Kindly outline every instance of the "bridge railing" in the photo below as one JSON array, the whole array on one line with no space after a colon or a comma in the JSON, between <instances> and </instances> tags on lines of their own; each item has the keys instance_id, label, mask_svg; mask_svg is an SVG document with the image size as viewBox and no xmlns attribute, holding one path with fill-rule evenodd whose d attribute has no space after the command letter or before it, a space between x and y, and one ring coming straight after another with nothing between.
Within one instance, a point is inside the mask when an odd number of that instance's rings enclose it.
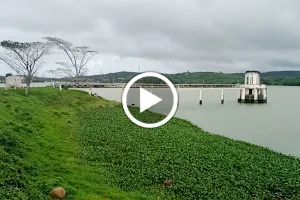
<instances>
[{"instance_id":1,"label":"bridge railing","mask_svg":"<svg viewBox=\"0 0 300 200\"><path fill-rule=\"evenodd\" d=\"M109 83L89 82L77 82L79 83L71 82L55 82L55 86L60 84L64 87L74 87L81 88L79 87L88 88L92 87L101 88L123 88L125 87L127 83ZM175 84L173 85L177 88L234 88L239 87L237 88L244 86L241 84ZM166 84L160 84L140 83L136 83L131 86L133 88L145 87L146 88L166 88L169 86Z\"/></svg>"}]
</instances>

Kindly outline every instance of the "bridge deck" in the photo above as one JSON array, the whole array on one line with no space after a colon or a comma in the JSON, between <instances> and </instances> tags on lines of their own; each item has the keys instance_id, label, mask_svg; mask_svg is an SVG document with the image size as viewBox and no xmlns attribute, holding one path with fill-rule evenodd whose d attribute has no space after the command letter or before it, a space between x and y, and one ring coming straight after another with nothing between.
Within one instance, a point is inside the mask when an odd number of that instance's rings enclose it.
<instances>
[{"instance_id":1,"label":"bridge deck","mask_svg":"<svg viewBox=\"0 0 300 200\"><path fill-rule=\"evenodd\" d=\"M74 83L66 82L58 83L58 82L54 84L57 85L61 84L63 88L64 87L83 88L124 88L126 85L126 83L92 83L84 82L76 84ZM238 88L242 86L239 84L175 84L173 85L177 88ZM141 87L146 88L166 88L168 87L167 84L150 84L140 83L136 83L132 85L131 88L137 88Z\"/></svg>"}]
</instances>

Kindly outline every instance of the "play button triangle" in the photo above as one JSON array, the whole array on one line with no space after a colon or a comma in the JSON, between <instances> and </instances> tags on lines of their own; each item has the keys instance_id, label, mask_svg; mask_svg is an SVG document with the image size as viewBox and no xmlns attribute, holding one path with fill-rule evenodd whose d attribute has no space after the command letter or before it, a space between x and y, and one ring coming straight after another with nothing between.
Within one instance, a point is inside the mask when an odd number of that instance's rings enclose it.
<instances>
[{"instance_id":1,"label":"play button triangle","mask_svg":"<svg viewBox=\"0 0 300 200\"><path fill-rule=\"evenodd\" d=\"M153 106L161 101L162 101L162 99L142 88L140 88L140 113L141 113Z\"/></svg>"}]
</instances>

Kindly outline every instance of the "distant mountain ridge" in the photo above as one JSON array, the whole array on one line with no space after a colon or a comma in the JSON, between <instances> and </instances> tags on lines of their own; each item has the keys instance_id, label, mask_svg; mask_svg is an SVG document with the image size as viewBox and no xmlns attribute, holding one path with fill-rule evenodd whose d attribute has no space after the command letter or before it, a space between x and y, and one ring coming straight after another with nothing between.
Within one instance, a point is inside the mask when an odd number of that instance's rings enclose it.
<instances>
[{"instance_id":1,"label":"distant mountain ridge","mask_svg":"<svg viewBox=\"0 0 300 200\"><path fill-rule=\"evenodd\" d=\"M168 78L175 84L192 84L196 83L213 84L239 84L244 83L244 73L233 73L211 72L183 72L185 73L167 74L163 74ZM262 83L269 85L279 85L296 86L300 86L300 71L271 71L267 72L262 72L261 75L262 79ZM92 75L81 77L83 81L108 83L117 82L127 83L129 80L140 73L136 72L120 71L122 72L108 73L109 74ZM51 78L35 77L33 82L48 82L52 80ZM148 78L141 80L145 83L160 83L161 81L157 79L153 78ZM54 79L57 80L66 81L71 80L66 78L59 79ZM0 77L0 82L4 82L5 77Z\"/></svg>"},{"instance_id":2,"label":"distant mountain ridge","mask_svg":"<svg viewBox=\"0 0 300 200\"><path fill-rule=\"evenodd\" d=\"M281 77L300 77L300 71L270 71L266 72L261 72L261 75L264 77L274 76ZM244 73L230 73L233 75L244 75Z\"/></svg>"},{"instance_id":3,"label":"distant mountain ridge","mask_svg":"<svg viewBox=\"0 0 300 200\"><path fill-rule=\"evenodd\" d=\"M244 83L244 73L233 73L211 72L183 72L185 73L167 74L163 74L168 78L175 84L192 84L196 83L215 84L237 84ZM267 72L262 72L261 75L262 79L262 83L269 85L279 85L296 86L300 86L300 71L271 71ZM133 77L140 73L136 72L130 72L122 71L124 72L119 72L100 75L95 75L83 77L87 80L93 81L104 82L122 82L126 83ZM159 83L161 82L154 78L143 79L143 83Z\"/></svg>"},{"instance_id":4,"label":"distant mountain ridge","mask_svg":"<svg viewBox=\"0 0 300 200\"><path fill-rule=\"evenodd\" d=\"M131 78L140 73L136 72L120 71L121 72L117 72L99 75L94 75L84 76L87 78L100 78L104 77L108 79L114 78L115 79L122 79ZM270 71L266 72L261 72L262 77L269 77L273 76L280 77L300 77L300 71ZM169 76L174 76L190 74L214 74L222 74L238 76L244 76L245 73L231 73L213 72L184 72L180 73L170 74L164 73L164 75Z\"/></svg>"}]
</instances>

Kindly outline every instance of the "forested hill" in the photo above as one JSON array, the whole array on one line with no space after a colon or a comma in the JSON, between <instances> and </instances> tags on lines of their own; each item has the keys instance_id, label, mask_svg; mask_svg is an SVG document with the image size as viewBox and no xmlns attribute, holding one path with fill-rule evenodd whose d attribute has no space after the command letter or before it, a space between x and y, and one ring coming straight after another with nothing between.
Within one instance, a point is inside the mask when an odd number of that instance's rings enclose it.
<instances>
[{"instance_id":1,"label":"forested hill","mask_svg":"<svg viewBox=\"0 0 300 200\"><path fill-rule=\"evenodd\" d=\"M300 77L300 71L271 71L267 72L264 72L260 74L264 77L276 77L274 76L279 77ZM244 73L234 73L231 75L240 75L244 76Z\"/></svg>"},{"instance_id":2,"label":"forested hill","mask_svg":"<svg viewBox=\"0 0 300 200\"><path fill-rule=\"evenodd\" d=\"M232 83L233 84L244 83L244 73L233 73L231 74L219 72L184 72L186 73L168 74L163 74L167 77L175 84L194 83L217 84L228 84ZM281 85L300 86L300 71L271 71L262 73L262 82L268 85ZM112 82L122 82L126 83L133 77L139 73L135 72L130 72L122 71L124 72L119 72L100 75L94 75L83 77L81 78L84 80L103 82L111 83ZM52 79L48 78L35 77L33 82L42 82L47 81L48 83ZM144 82L149 83L161 83L156 79L148 78L143 80ZM4 77L0 77L0 81L4 83Z\"/></svg>"},{"instance_id":3,"label":"forested hill","mask_svg":"<svg viewBox=\"0 0 300 200\"><path fill-rule=\"evenodd\" d=\"M184 83L212 83L210 84L217 83L236 83L240 82L244 80L244 78L240 76L227 74L223 73L207 72L198 72L190 73L186 72L188 73L168 74L163 74L167 77L175 84ZM127 82L133 77L139 73L136 72L116 72L118 73L113 73L102 75L97 75L85 77L91 80L93 80L101 82ZM151 83L160 83L159 79L146 78L142 81L144 82Z\"/></svg>"},{"instance_id":4,"label":"forested hill","mask_svg":"<svg viewBox=\"0 0 300 200\"><path fill-rule=\"evenodd\" d=\"M271 71L262 73L261 72L262 82L268 85L279 85L296 86L300 86L300 71ZM244 77L244 73L233 73L235 74L231 74L231 75Z\"/></svg>"},{"instance_id":5,"label":"forested hill","mask_svg":"<svg viewBox=\"0 0 300 200\"><path fill-rule=\"evenodd\" d=\"M187 73L169 74L163 74L166 76L175 84L184 83L196 83L217 84L240 83L244 83L244 73L236 73L230 74L218 72L185 72ZM269 72L265 72L261 74L262 78L262 82L268 85L287 85L296 86L296 85L300 86L300 71L271 71ZM139 73L135 72L116 72L118 73L113 73L102 75L97 75L86 77L92 81L107 82L127 82L133 77ZM160 83L155 79L143 79L144 82L153 83Z\"/></svg>"}]
</instances>

